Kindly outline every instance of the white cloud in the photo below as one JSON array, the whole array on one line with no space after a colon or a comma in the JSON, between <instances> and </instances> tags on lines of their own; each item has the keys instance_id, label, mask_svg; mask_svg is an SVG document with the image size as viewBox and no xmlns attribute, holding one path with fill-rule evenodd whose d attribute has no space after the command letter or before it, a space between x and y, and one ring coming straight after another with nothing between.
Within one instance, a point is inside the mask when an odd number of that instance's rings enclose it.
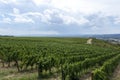
<instances>
[{"instance_id":1,"label":"white cloud","mask_svg":"<svg viewBox=\"0 0 120 80\"><path fill-rule=\"evenodd\" d=\"M96 31L100 29L100 28L96 26L94 26L90 28L94 31Z\"/></svg>"},{"instance_id":2,"label":"white cloud","mask_svg":"<svg viewBox=\"0 0 120 80\"><path fill-rule=\"evenodd\" d=\"M61 15L59 15L61 19L62 19L65 24L77 24L81 25L89 22L90 21L83 17L78 18L78 19L71 16L65 15L59 14Z\"/></svg>"},{"instance_id":3,"label":"white cloud","mask_svg":"<svg viewBox=\"0 0 120 80\"><path fill-rule=\"evenodd\" d=\"M47 5L52 1L50 0L32 0L37 6L42 5Z\"/></svg>"},{"instance_id":4,"label":"white cloud","mask_svg":"<svg viewBox=\"0 0 120 80\"><path fill-rule=\"evenodd\" d=\"M1 16L0 23L4 23L9 24L13 21L8 17L7 18L4 14L0 14Z\"/></svg>"},{"instance_id":5,"label":"white cloud","mask_svg":"<svg viewBox=\"0 0 120 80\"><path fill-rule=\"evenodd\" d=\"M19 15L15 15L14 22L21 23L34 23L34 22L31 18Z\"/></svg>"},{"instance_id":6,"label":"white cloud","mask_svg":"<svg viewBox=\"0 0 120 80\"><path fill-rule=\"evenodd\" d=\"M16 8L13 8L13 13L11 14L10 15L14 17L14 20L13 18L14 22L19 23L34 23L34 21L32 20L33 19L21 13L20 14L20 10Z\"/></svg>"},{"instance_id":7,"label":"white cloud","mask_svg":"<svg viewBox=\"0 0 120 80\"><path fill-rule=\"evenodd\" d=\"M105 6L106 8L106 5L99 4L99 3L95 1L94 3L94 0L33 0L33 1L37 6L46 5L46 4L54 8L66 11L71 13L75 13L80 12L80 13L89 14L93 13L98 12L104 9Z\"/></svg>"},{"instance_id":8,"label":"white cloud","mask_svg":"<svg viewBox=\"0 0 120 80\"><path fill-rule=\"evenodd\" d=\"M90 21L83 16L90 16L91 14L95 14L100 12L105 15L110 15L115 13L119 14L118 5L114 5L117 1L115 0L114 2L113 0L109 1L107 0L105 1L101 0L103 1L87 0L59 0L61 1L57 0L30 0L38 6L35 6L37 10L38 9L41 7L45 7L49 5L50 7L49 9L48 7L43 10L38 11L34 12L31 11L27 12L21 13L19 9L15 8L13 8L13 14L12 16L16 17L14 18L14 22L22 22L20 23L29 22L34 23L35 21L33 19L34 17L39 19L40 21L45 23L52 24L51 20L52 21L55 22L55 19L60 20L62 22L63 20L63 23L68 24L79 24L79 25L88 23ZM20 1L15 0L11 0L10 2L14 2L19 3ZM108 4L113 4L115 9L116 10L113 10L112 6ZM0 0L3 2L7 2L9 0ZM111 8L112 10L114 12L111 12ZM20 2L24 2L23 0ZM28 0L24 0L26 1ZM119 1L118 2L119 4Z\"/></svg>"},{"instance_id":9,"label":"white cloud","mask_svg":"<svg viewBox=\"0 0 120 80\"><path fill-rule=\"evenodd\" d=\"M66 32L64 31L66 30L69 32L76 32L73 30L82 30L82 32L87 31L93 33L100 33L98 32L105 33L111 33L115 31L120 32L120 28L118 28L118 26L120 23L120 17L119 19L120 14L120 10L119 9L120 5L120 0L0 0L0 14L5 14L0 16L0 23L4 23L2 26L9 24L10 26L17 25L20 23L28 23L27 25L21 24L20 25L24 26L25 29L26 25L32 27L36 28L41 27L39 28L44 30L40 32L32 31L26 32L29 33L35 33L46 34L47 32L51 34L51 33L56 34L56 32L52 31L43 31L50 29L52 25L53 26L63 26L58 28L56 28L52 27L53 29L53 30ZM29 24L30 23L34 23L36 24L29 25ZM12 30L10 28L11 33L12 35ZM90 29L88 30L84 29L86 28ZM76 26L78 27L73 27L73 25ZM22 31L20 33L16 32L16 33L20 34ZM69 26L69 28L67 27L65 26ZM14 26L13 30L15 28ZM11 11L12 9L12 13ZM62 25L59 25L60 24ZM65 30L62 30L63 29ZM16 31L13 31L14 32ZM92 31L94 32L91 32Z\"/></svg>"},{"instance_id":10,"label":"white cloud","mask_svg":"<svg viewBox=\"0 0 120 80\"><path fill-rule=\"evenodd\" d=\"M49 20L51 20L51 16L48 14L43 13L39 12L29 12L25 13L22 15L27 17L30 16L34 18L40 19L41 21L39 22L48 23L49 23Z\"/></svg>"},{"instance_id":11,"label":"white cloud","mask_svg":"<svg viewBox=\"0 0 120 80\"><path fill-rule=\"evenodd\" d=\"M38 18L43 15L39 12L28 12L23 14L25 16L33 16L37 18Z\"/></svg>"},{"instance_id":12,"label":"white cloud","mask_svg":"<svg viewBox=\"0 0 120 80\"><path fill-rule=\"evenodd\" d=\"M82 13L87 15L94 14L100 12L104 13L104 15L120 15L120 9L119 11L120 4L119 6L120 2L119 0L32 0L37 6L41 6L43 5L50 6L54 8L58 9L72 13Z\"/></svg>"},{"instance_id":13,"label":"white cloud","mask_svg":"<svg viewBox=\"0 0 120 80\"><path fill-rule=\"evenodd\" d=\"M9 3L5 0L0 0L0 3L8 4Z\"/></svg>"},{"instance_id":14,"label":"white cloud","mask_svg":"<svg viewBox=\"0 0 120 80\"><path fill-rule=\"evenodd\" d=\"M101 9L100 7L99 9L99 3L98 5L91 2L92 1L86 0L59 0L61 1L57 0L52 0L51 2L51 6L52 5L56 8L63 10L67 10L72 13L74 13L81 12L85 14L96 12L96 10L97 10L97 11ZM97 8L97 9L96 9L96 8Z\"/></svg>"},{"instance_id":15,"label":"white cloud","mask_svg":"<svg viewBox=\"0 0 120 80\"><path fill-rule=\"evenodd\" d=\"M3 18L2 23L11 23L11 19L9 18Z\"/></svg>"},{"instance_id":16,"label":"white cloud","mask_svg":"<svg viewBox=\"0 0 120 80\"><path fill-rule=\"evenodd\" d=\"M90 21L82 16L78 18L75 17L68 14L68 15L64 12L60 12L60 10L54 9L46 9L42 12L33 12L25 13L23 14L27 16L30 15L34 17L40 18L42 20L40 21L48 24L76 24L80 25L85 24L89 22Z\"/></svg>"},{"instance_id":17,"label":"white cloud","mask_svg":"<svg viewBox=\"0 0 120 80\"><path fill-rule=\"evenodd\" d=\"M0 3L9 4L18 4L19 3L18 0L0 0Z\"/></svg>"},{"instance_id":18,"label":"white cloud","mask_svg":"<svg viewBox=\"0 0 120 80\"><path fill-rule=\"evenodd\" d=\"M116 24L120 24L120 17L118 17L114 19L114 23Z\"/></svg>"},{"instance_id":19,"label":"white cloud","mask_svg":"<svg viewBox=\"0 0 120 80\"><path fill-rule=\"evenodd\" d=\"M6 23L10 24L12 21L10 18L6 17L4 17L6 16L2 14L2 20L1 18L0 23Z\"/></svg>"},{"instance_id":20,"label":"white cloud","mask_svg":"<svg viewBox=\"0 0 120 80\"><path fill-rule=\"evenodd\" d=\"M20 14L20 13L19 9L15 8L13 8L13 13L16 14Z\"/></svg>"}]
</instances>

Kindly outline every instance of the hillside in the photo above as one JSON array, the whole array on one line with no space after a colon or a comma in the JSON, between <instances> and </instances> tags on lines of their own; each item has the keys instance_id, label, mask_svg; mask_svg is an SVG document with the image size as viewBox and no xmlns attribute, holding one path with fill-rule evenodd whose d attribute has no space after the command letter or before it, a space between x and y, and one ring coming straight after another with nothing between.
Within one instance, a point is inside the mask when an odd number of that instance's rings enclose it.
<instances>
[{"instance_id":1,"label":"hillside","mask_svg":"<svg viewBox=\"0 0 120 80\"><path fill-rule=\"evenodd\" d=\"M69 80L79 80L86 75L91 75L89 76L92 80L96 80L98 79L103 80L110 79L110 76L112 76L114 71L119 63L120 59L120 53L119 49L120 47L118 45L112 44L106 41L96 39L92 38L92 44L87 44L87 42L88 38L68 38L46 37L0 37L0 68L1 66L0 73L0 80L42 80Z\"/></svg>"}]
</instances>

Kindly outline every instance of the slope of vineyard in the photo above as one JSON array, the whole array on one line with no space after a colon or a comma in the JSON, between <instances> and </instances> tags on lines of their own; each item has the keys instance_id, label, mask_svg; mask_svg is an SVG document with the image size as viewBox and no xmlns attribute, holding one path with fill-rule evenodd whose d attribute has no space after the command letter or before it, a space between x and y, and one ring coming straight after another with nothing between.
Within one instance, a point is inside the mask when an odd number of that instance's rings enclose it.
<instances>
[{"instance_id":1,"label":"slope of vineyard","mask_svg":"<svg viewBox=\"0 0 120 80\"><path fill-rule=\"evenodd\" d=\"M102 40L93 39L93 40L92 44L86 44L88 38L54 38L56 37L51 38L41 37L42 38L32 37L0 37L0 69L1 67L0 74L0 80L42 80L55 80L53 79L62 80L80 80L80 78L89 73L91 78L91 80L110 80L110 77L119 63L120 59L120 56L119 45L112 44ZM15 75L20 75L18 76ZM22 75L21 77L19 76Z\"/></svg>"}]
</instances>

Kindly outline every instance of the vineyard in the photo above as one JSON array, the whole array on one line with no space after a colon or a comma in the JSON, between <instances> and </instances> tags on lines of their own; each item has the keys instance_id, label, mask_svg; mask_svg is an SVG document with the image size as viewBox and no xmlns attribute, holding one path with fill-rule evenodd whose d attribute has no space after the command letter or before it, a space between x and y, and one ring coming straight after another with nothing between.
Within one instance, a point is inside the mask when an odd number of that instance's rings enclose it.
<instances>
[{"instance_id":1,"label":"vineyard","mask_svg":"<svg viewBox=\"0 0 120 80\"><path fill-rule=\"evenodd\" d=\"M4 74L4 76L2 72L0 72L0 80L83 80L82 77L89 74L90 80L110 80L113 73L116 68L119 64L120 60L120 49L119 45L112 44L102 40L93 39L93 43L91 44L86 44L87 38L47 38L43 37L39 38L33 37L0 37L0 68L3 69L3 68L7 70L9 68L13 68L15 69L15 73L13 71L11 74L13 73L15 74L20 73L29 72L36 73L35 77L30 76L27 78L22 77L16 78L11 78L7 79L3 77L8 75L9 74ZM47 75L47 79L46 77Z\"/></svg>"}]
</instances>

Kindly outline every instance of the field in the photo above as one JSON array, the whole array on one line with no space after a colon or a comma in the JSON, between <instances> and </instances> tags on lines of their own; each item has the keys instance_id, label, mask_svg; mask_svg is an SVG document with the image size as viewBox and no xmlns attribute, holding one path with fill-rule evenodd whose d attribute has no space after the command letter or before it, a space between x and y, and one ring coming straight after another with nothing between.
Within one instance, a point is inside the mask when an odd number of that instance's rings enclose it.
<instances>
[{"instance_id":1,"label":"field","mask_svg":"<svg viewBox=\"0 0 120 80\"><path fill-rule=\"evenodd\" d=\"M120 49L119 45L112 44L102 40L92 39L92 40L91 44L87 44L87 42L88 38L49 38L43 37L39 38L35 37L0 37L0 80L120 80L120 63L119 65L120 59Z\"/></svg>"}]
</instances>

